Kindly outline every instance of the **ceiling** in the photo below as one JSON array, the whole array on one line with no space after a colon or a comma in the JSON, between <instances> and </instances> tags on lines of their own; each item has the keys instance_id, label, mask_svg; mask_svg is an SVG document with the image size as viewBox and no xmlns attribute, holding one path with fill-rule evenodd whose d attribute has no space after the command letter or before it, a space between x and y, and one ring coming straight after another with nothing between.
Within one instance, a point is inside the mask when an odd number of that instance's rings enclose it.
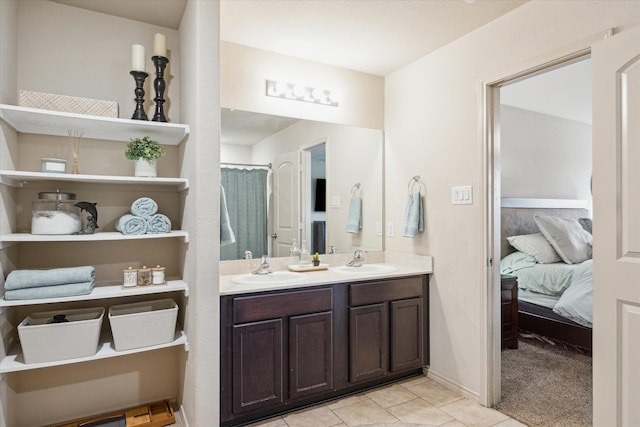
<instances>
[{"instance_id":1,"label":"ceiling","mask_svg":"<svg viewBox=\"0 0 640 427\"><path fill-rule=\"evenodd\" d=\"M222 40L375 75L384 76L455 40L523 4L527 0L221 0L221 36ZM50 0L55 2L174 29L178 29L187 0Z\"/></svg>"}]
</instances>

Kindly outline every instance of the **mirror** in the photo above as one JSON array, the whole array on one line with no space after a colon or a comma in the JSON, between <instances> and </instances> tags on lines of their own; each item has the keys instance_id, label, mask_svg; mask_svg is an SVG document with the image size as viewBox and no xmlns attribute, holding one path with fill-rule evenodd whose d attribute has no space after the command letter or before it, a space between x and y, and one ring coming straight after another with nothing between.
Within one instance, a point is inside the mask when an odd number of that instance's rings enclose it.
<instances>
[{"instance_id":1,"label":"mirror","mask_svg":"<svg viewBox=\"0 0 640 427\"><path fill-rule=\"evenodd\" d=\"M305 120L227 109L221 109L221 166L223 174L223 186L236 242L221 247L221 260L243 258L247 249L252 251L253 258L267 255L271 257L288 256L293 240L299 245L305 241L310 252L329 253L333 247L336 253L352 253L355 249L382 251L383 189L383 132L379 130ZM256 189L249 183L236 184L235 172L228 172L231 176L225 176L225 170L259 170L253 174L266 176L265 203L260 201L263 196L254 194ZM355 232L347 232L347 222L353 196L361 197L361 228ZM248 197L253 198L235 209L236 201ZM252 242L264 240L264 244L251 249ZM267 214L256 219L253 214L264 210ZM247 229L254 229L253 235L246 236ZM263 187L259 178L257 186Z\"/></svg>"}]
</instances>

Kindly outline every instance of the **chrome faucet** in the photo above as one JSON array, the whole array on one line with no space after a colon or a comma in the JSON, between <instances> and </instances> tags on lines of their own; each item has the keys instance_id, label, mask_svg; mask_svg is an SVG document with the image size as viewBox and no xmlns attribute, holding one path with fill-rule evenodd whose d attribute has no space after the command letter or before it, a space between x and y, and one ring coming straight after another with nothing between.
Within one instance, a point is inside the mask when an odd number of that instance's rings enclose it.
<instances>
[{"instance_id":1,"label":"chrome faucet","mask_svg":"<svg viewBox=\"0 0 640 427\"><path fill-rule=\"evenodd\" d=\"M270 265L268 261L268 257L264 254L261 258L260 264L258 268L254 271L253 270L252 274L262 275L271 274L272 272L270 269Z\"/></svg>"},{"instance_id":2,"label":"chrome faucet","mask_svg":"<svg viewBox=\"0 0 640 427\"><path fill-rule=\"evenodd\" d=\"M337 254L337 250L335 246L333 245L331 245L330 248L330 254Z\"/></svg>"},{"instance_id":3,"label":"chrome faucet","mask_svg":"<svg viewBox=\"0 0 640 427\"><path fill-rule=\"evenodd\" d=\"M360 267L363 265L365 258L364 259L364 254L365 252L357 248L354 252L353 258L350 262L346 264L346 266L353 267Z\"/></svg>"},{"instance_id":4,"label":"chrome faucet","mask_svg":"<svg viewBox=\"0 0 640 427\"><path fill-rule=\"evenodd\" d=\"M249 260L253 258L252 253L250 250L246 250L244 253L244 259L245 259Z\"/></svg>"}]
</instances>

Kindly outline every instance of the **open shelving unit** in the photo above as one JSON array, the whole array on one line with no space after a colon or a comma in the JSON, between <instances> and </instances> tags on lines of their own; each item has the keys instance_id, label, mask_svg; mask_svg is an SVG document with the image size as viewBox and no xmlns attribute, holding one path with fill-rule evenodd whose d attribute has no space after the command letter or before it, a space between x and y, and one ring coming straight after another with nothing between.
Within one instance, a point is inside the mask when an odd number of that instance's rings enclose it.
<instances>
[{"instance_id":1,"label":"open shelving unit","mask_svg":"<svg viewBox=\"0 0 640 427\"><path fill-rule=\"evenodd\" d=\"M68 129L81 130L86 138L110 141L128 141L131 137L147 135L165 145L179 145L189 133L188 125L133 120L60 112L0 104L0 119L20 133L60 136L68 136ZM149 186L162 186L179 193L189 188L188 178L151 178L80 174L47 173L15 170L0 170L0 184L20 189L28 182L48 181L114 185L125 186L126 192ZM18 341L0 361L0 373L16 372L102 359L182 345L188 351L188 341L186 333L178 327L173 341L165 344L143 347L125 351L115 351L110 333L102 333L96 354L92 356L44 363L26 364ZM97 284L89 295L24 300L6 300L0 297L0 308L4 308L96 300L105 300L133 296L154 295L181 291L188 298L190 288L184 280L168 280L166 284L143 286L126 289L120 284ZM71 243L88 242L146 240L173 238L183 239L185 243L189 241L188 231L173 230L168 233L136 235L125 235L119 232L100 232L84 235L35 235L28 233L9 233L0 235L0 249L22 243L67 242Z\"/></svg>"},{"instance_id":2,"label":"open shelving unit","mask_svg":"<svg viewBox=\"0 0 640 427\"><path fill-rule=\"evenodd\" d=\"M116 351L114 347L111 335L107 333L101 335L99 342L98 349L95 355L85 357L40 363L29 364L25 363L21 347L17 345L12 348L9 354L0 361L0 373L4 373L21 371L78 363L103 359L171 347L183 345L188 351L188 341L185 332L177 329L174 340L168 343L145 347L121 351Z\"/></svg>"},{"instance_id":3,"label":"open shelving unit","mask_svg":"<svg viewBox=\"0 0 640 427\"><path fill-rule=\"evenodd\" d=\"M58 136L68 136L68 129L83 130L85 138L116 141L127 141L132 137L146 135L164 145L178 145L189 133L189 125L95 116L30 108L4 104L0 104L0 119L4 120L20 133L25 133Z\"/></svg>"},{"instance_id":4,"label":"open shelving unit","mask_svg":"<svg viewBox=\"0 0 640 427\"><path fill-rule=\"evenodd\" d=\"M142 295L148 295L172 292L183 292L187 297L189 294L189 288L187 283L181 280L168 280L166 284L160 285L137 286L132 288L125 288L120 284L98 285L93 288L91 294L65 297L39 299L17 300L6 300L0 297L0 307L11 307L29 305L35 305L52 303L108 299Z\"/></svg>"}]
</instances>

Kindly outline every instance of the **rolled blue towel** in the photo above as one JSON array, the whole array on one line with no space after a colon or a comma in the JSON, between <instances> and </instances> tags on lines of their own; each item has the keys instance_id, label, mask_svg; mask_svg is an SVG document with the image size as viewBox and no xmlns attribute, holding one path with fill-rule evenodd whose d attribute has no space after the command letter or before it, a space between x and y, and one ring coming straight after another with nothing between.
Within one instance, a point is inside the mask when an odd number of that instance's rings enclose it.
<instances>
[{"instance_id":1,"label":"rolled blue towel","mask_svg":"<svg viewBox=\"0 0 640 427\"><path fill-rule=\"evenodd\" d=\"M131 213L134 215L141 216L147 218L157 213L158 207L157 203L152 199L147 197L143 197L134 201L131 206Z\"/></svg>"},{"instance_id":2,"label":"rolled blue towel","mask_svg":"<svg viewBox=\"0 0 640 427\"><path fill-rule=\"evenodd\" d=\"M91 282L95 281L95 267L91 266L76 267L38 270L13 270L7 277L4 287L5 291L11 291L30 288L47 287L79 283Z\"/></svg>"},{"instance_id":3,"label":"rolled blue towel","mask_svg":"<svg viewBox=\"0 0 640 427\"><path fill-rule=\"evenodd\" d=\"M94 280L88 282L65 284L54 286L45 286L10 290L5 291L4 300L15 300L36 299L45 298L64 297L90 294L94 286L95 282Z\"/></svg>"},{"instance_id":4,"label":"rolled blue towel","mask_svg":"<svg viewBox=\"0 0 640 427\"><path fill-rule=\"evenodd\" d=\"M156 234L169 233L171 229L171 223L170 219L166 216L162 214L156 214L146 219L147 223L147 234Z\"/></svg>"},{"instance_id":5,"label":"rolled blue towel","mask_svg":"<svg viewBox=\"0 0 640 427\"><path fill-rule=\"evenodd\" d=\"M147 233L148 227L147 220L143 217L130 214L126 214L117 219L115 225L116 230L120 232L125 235L142 235Z\"/></svg>"}]
</instances>

